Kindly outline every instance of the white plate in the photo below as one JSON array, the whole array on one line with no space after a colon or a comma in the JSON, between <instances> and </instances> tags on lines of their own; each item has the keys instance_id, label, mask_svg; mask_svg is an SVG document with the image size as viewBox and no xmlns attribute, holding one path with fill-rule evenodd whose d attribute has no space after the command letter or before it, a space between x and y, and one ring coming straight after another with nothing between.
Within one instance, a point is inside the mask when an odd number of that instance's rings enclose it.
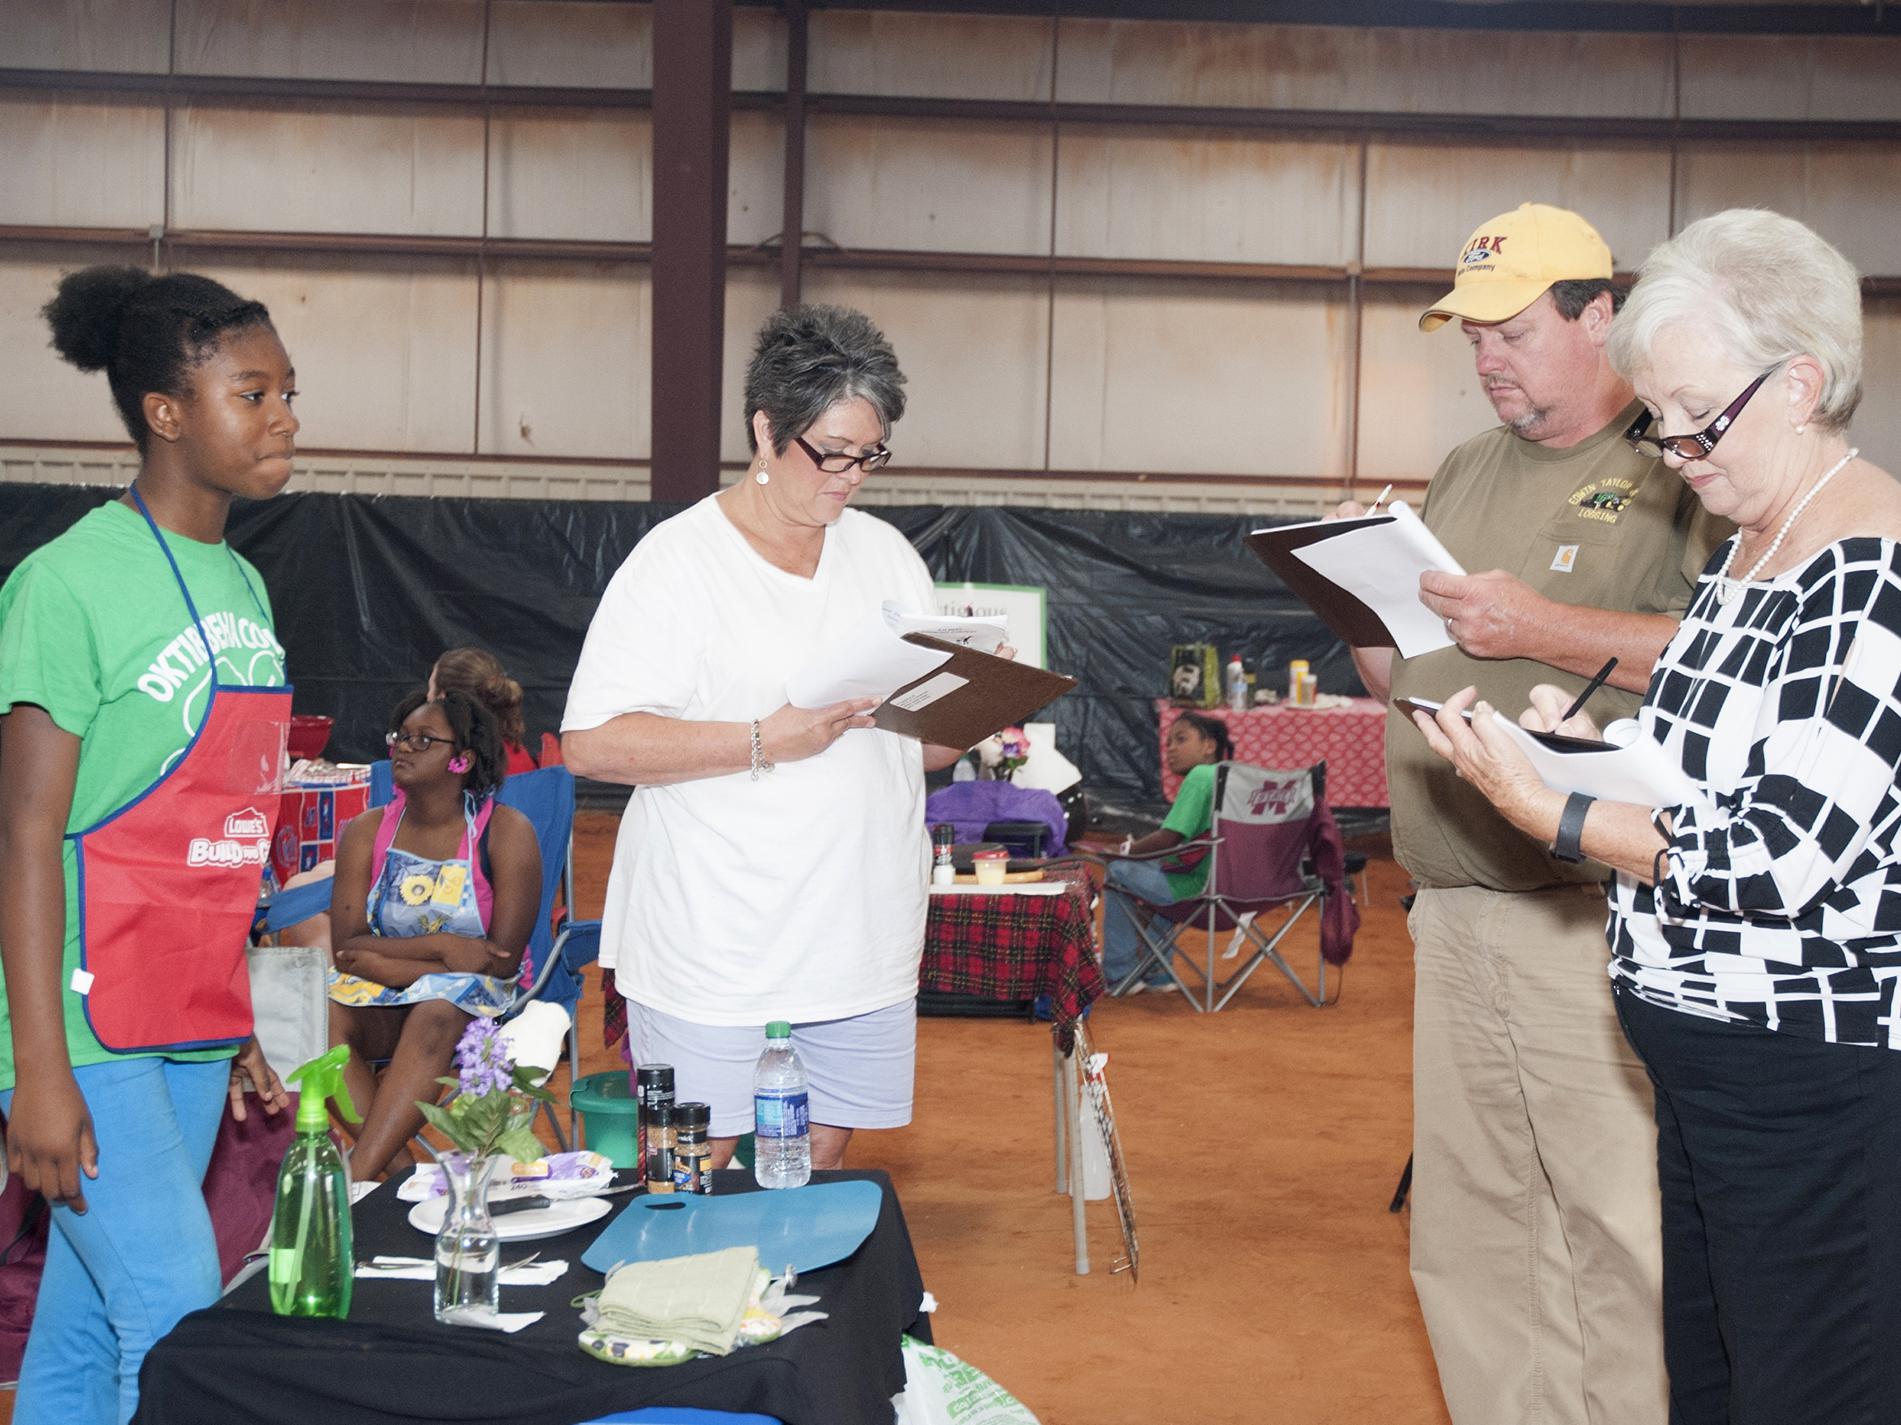
<instances>
[{"instance_id":1,"label":"white plate","mask_svg":"<svg viewBox=\"0 0 1901 1425\"><path fill-rule=\"evenodd\" d=\"M614 1205L610 1199L601 1196L556 1202L550 1207L510 1213L493 1219L498 1239L502 1241L532 1241L561 1235L597 1221L608 1213ZM414 1205L408 1215L410 1225L433 1237L441 1230L448 1203L448 1196L427 1199Z\"/></svg>"}]
</instances>

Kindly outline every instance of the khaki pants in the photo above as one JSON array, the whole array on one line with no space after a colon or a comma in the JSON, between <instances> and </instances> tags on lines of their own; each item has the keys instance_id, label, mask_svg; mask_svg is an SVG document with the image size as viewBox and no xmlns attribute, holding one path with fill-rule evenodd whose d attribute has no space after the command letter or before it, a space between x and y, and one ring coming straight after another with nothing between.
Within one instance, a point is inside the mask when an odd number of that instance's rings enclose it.
<instances>
[{"instance_id":1,"label":"khaki pants","mask_svg":"<svg viewBox=\"0 0 1901 1425\"><path fill-rule=\"evenodd\" d=\"M1655 1129L1650 1082L1617 1023L1607 973L1604 896L1597 887L1568 887L1515 895L1472 888L1420 891L1409 920L1416 956L1414 1055L1415 1114L1411 1268L1454 1425L1662 1425L1668 1414L1661 1322L1661 1253Z\"/></svg>"}]
</instances>

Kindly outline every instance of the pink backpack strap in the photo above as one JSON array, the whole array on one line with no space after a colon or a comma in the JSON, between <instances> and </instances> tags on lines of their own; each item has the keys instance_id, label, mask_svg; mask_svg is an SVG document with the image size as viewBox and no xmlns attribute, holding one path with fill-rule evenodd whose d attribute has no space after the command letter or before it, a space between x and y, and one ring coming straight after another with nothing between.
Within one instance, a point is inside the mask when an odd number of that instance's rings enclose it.
<instances>
[{"instance_id":1,"label":"pink backpack strap","mask_svg":"<svg viewBox=\"0 0 1901 1425\"><path fill-rule=\"evenodd\" d=\"M480 850L496 801L491 795L482 801L475 815L472 840L465 835L463 853L469 864L473 880L477 911L485 934L491 925L493 896L492 887L483 869Z\"/></svg>"},{"instance_id":2,"label":"pink backpack strap","mask_svg":"<svg viewBox=\"0 0 1901 1425\"><path fill-rule=\"evenodd\" d=\"M370 871L370 883L373 888L382 876L388 853L401 822L406 802L406 794L398 788L385 808L373 844L372 865Z\"/></svg>"}]
</instances>

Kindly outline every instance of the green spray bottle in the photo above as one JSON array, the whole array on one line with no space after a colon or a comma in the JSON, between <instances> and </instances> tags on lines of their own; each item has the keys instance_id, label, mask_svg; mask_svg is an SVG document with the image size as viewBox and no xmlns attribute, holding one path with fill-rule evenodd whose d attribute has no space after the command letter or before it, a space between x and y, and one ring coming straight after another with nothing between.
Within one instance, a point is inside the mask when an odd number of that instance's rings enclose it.
<instances>
[{"instance_id":1,"label":"green spray bottle","mask_svg":"<svg viewBox=\"0 0 1901 1425\"><path fill-rule=\"evenodd\" d=\"M334 1099L345 1120L361 1122L345 1087L343 1072L350 1052L347 1045L338 1045L287 1075L289 1082L300 1085L294 1140L280 1167L270 1237L269 1280L272 1311L281 1315L346 1318L351 1304L354 1276L350 1187L341 1154L331 1136L327 1101Z\"/></svg>"}]
</instances>

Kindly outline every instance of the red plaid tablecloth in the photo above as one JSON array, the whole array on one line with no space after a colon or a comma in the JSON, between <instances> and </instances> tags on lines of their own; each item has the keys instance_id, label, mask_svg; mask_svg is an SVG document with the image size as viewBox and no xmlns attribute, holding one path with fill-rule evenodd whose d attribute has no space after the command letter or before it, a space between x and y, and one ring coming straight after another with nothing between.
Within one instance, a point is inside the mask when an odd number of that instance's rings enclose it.
<instances>
[{"instance_id":1,"label":"red plaid tablecloth","mask_svg":"<svg viewBox=\"0 0 1901 1425\"><path fill-rule=\"evenodd\" d=\"M1200 710L1226 723L1234 740L1236 761L1271 768L1300 768L1324 760L1327 764L1326 797L1332 807L1385 807L1389 804L1384 759L1385 706L1371 698L1355 698L1346 707L1298 708L1285 705L1258 707L1239 714L1224 708ZM1159 731L1162 744L1182 709L1158 700ZM1172 801L1181 781L1163 766L1163 792Z\"/></svg>"},{"instance_id":2,"label":"red plaid tablecloth","mask_svg":"<svg viewBox=\"0 0 1901 1425\"><path fill-rule=\"evenodd\" d=\"M1083 866L1053 866L1045 875L1068 883L1062 895L980 894L937 895L930 898L921 980L923 988L1001 1000L1049 998L1057 1047L1067 1054L1074 1043L1074 1027L1088 1005L1106 990L1095 954L1090 880Z\"/></svg>"},{"instance_id":3,"label":"red plaid tablecloth","mask_svg":"<svg viewBox=\"0 0 1901 1425\"><path fill-rule=\"evenodd\" d=\"M1007 1001L1050 998L1053 1034L1065 1054L1073 1045L1074 1027L1088 1005L1105 992L1105 983L1095 954L1090 879L1082 865L1053 866L1045 875L1068 883L1063 895L981 894L938 895L930 898L920 979L922 988ZM613 1048L627 1032L625 1002L615 987L611 970L604 970L604 1039Z\"/></svg>"}]
</instances>

